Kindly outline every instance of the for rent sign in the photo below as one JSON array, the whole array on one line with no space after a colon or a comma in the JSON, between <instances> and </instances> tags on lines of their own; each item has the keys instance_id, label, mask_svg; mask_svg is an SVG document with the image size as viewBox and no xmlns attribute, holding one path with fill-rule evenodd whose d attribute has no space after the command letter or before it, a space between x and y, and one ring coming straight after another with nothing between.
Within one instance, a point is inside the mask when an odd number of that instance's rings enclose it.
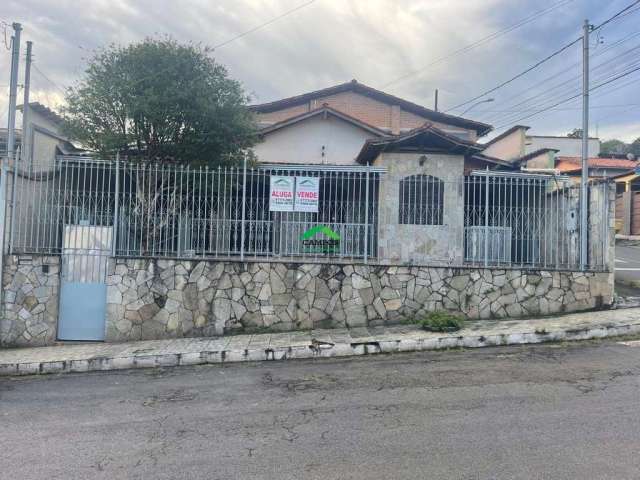
<instances>
[{"instance_id":1,"label":"for rent sign","mask_svg":"<svg viewBox=\"0 0 640 480\"><path fill-rule=\"evenodd\" d=\"M294 211L294 193L295 177L283 176L271 176L270 181L270 200L269 207L270 211Z\"/></svg>"},{"instance_id":2,"label":"for rent sign","mask_svg":"<svg viewBox=\"0 0 640 480\"><path fill-rule=\"evenodd\" d=\"M317 213L319 201L319 179L315 177L271 176L270 185L270 211L303 212L308 212Z\"/></svg>"}]
</instances>

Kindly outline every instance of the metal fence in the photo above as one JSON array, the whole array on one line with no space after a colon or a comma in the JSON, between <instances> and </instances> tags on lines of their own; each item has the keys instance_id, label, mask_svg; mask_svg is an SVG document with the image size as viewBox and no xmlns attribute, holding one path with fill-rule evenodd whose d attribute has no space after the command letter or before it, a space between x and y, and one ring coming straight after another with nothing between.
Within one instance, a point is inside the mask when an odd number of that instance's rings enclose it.
<instances>
[{"instance_id":1,"label":"metal fence","mask_svg":"<svg viewBox=\"0 0 640 480\"><path fill-rule=\"evenodd\" d=\"M526 268L552 268L576 270L580 268L580 187L569 178L539 175L487 172L475 172L465 179L464 195L465 201L465 262L474 265L505 265ZM588 239L589 243L588 268L592 270L607 270L609 261L608 250L610 239L610 200L611 184L607 182L597 182L588 184Z\"/></svg>"},{"instance_id":2,"label":"metal fence","mask_svg":"<svg viewBox=\"0 0 640 480\"><path fill-rule=\"evenodd\" d=\"M288 259L331 261L385 262L378 249L381 221L393 223L398 233L405 227L419 239L437 233L439 241L456 247L462 254L446 261L451 265L506 266L534 269L540 268L579 269L579 189L569 179L549 176L477 171L446 182L434 175L392 176L380 168L368 167L295 166L265 165L253 168L199 168L61 156L52 170L45 173L21 173L11 178L9 248L12 253L63 254L69 247L69 225L75 233L92 228L108 236L101 246L111 249L112 256L131 257L233 259L239 260ZM604 270L608 268L609 226L609 183L596 183L589 185L589 270ZM398 243L411 241L400 234L391 241Z\"/></svg>"},{"instance_id":3,"label":"metal fence","mask_svg":"<svg viewBox=\"0 0 640 480\"><path fill-rule=\"evenodd\" d=\"M59 159L56 170L46 174L16 175L14 221L9 246L13 252L57 254L62 250L62 232L65 225L108 226L113 228L113 256L134 257L222 258L261 259L273 257L368 259L376 257L377 202L380 170L373 168L329 168L266 166L255 168L191 168L182 166L93 160L68 157ZM291 195L302 198L303 180L316 188L307 192L304 206L286 204L278 210L270 205L271 180L275 178L291 180ZM326 237L327 232L339 239L334 245ZM325 232L307 233L320 225L325 228Z\"/></svg>"}]
</instances>

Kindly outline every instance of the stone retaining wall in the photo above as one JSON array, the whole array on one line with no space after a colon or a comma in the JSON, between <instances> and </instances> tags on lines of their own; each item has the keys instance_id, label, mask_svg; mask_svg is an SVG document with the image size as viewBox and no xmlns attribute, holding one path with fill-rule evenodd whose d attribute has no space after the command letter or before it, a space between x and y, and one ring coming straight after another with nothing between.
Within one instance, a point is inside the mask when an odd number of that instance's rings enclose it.
<instances>
[{"instance_id":1,"label":"stone retaining wall","mask_svg":"<svg viewBox=\"0 0 640 480\"><path fill-rule=\"evenodd\" d=\"M5 259L3 279L3 297L4 307L0 321L0 346L41 346L53 343L56 339L56 333L58 312L59 272L59 257L53 256L19 256L7 255Z\"/></svg>"},{"instance_id":2,"label":"stone retaining wall","mask_svg":"<svg viewBox=\"0 0 640 480\"><path fill-rule=\"evenodd\" d=\"M114 341L219 335L230 332L251 331L280 331L337 327L372 326L397 323L406 318L437 310L450 310L464 313L468 318L498 318L542 315L604 307L611 304L613 295L613 275L608 273L594 273L422 267L224 262L116 259L111 261L107 278L106 341ZM0 346L48 345L56 341L59 285L59 258L40 256L26 257L6 256L3 282L4 296L4 314L0 322Z\"/></svg>"},{"instance_id":3,"label":"stone retaining wall","mask_svg":"<svg viewBox=\"0 0 640 480\"><path fill-rule=\"evenodd\" d=\"M450 310L464 313L468 318L495 318L533 316L590 309L610 305L613 299L613 277L607 273L595 273L420 267L262 263L237 263L153 260L117 260L108 278L107 341L217 335L237 331L280 331L319 328L370 326L397 323L406 318L437 310Z\"/></svg>"}]
</instances>

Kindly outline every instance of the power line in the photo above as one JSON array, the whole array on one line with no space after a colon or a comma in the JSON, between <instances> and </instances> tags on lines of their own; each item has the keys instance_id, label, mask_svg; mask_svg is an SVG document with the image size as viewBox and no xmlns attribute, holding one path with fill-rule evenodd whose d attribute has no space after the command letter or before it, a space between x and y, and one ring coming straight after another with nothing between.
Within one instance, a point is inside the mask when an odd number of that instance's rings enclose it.
<instances>
[{"instance_id":1,"label":"power line","mask_svg":"<svg viewBox=\"0 0 640 480\"><path fill-rule=\"evenodd\" d=\"M55 82L44 73L39 68L34 62L32 65L33 69L39 73L40 75L52 85L61 91L62 93L66 95L66 90Z\"/></svg>"},{"instance_id":2,"label":"power line","mask_svg":"<svg viewBox=\"0 0 640 480\"><path fill-rule=\"evenodd\" d=\"M459 104L447 110L445 113L452 111L479 99L486 95L491 93L511 83L537 68L546 62L565 51L572 46L581 41L581 38L577 38L536 63L526 69L522 72L496 86L469 100Z\"/></svg>"},{"instance_id":3,"label":"power line","mask_svg":"<svg viewBox=\"0 0 640 480\"><path fill-rule=\"evenodd\" d=\"M572 64L568 67L534 84L528 86L514 95L510 96L500 103L505 104L522 96L527 94L533 90L554 79L561 76L579 66L578 62ZM605 48L599 51L591 57L594 58L603 55L615 47L624 43L640 35L640 31L637 31L609 45ZM518 107L527 101L537 98L544 94L577 79L581 78L581 76L576 76L553 86L547 88L545 92L542 92L521 102L511 105L512 108ZM611 60L609 60L595 67L596 70ZM485 120L490 123L494 120L491 116ZM623 54L612 58L614 59L618 58L624 54ZM476 111L476 113L480 113L480 111ZM639 48L640 46L634 48Z\"/></svg>"},{"instance_id":4,"label":"power line","mask_svg":"<svg viewBox=\"0 0 640 480\"><path fill-rule=\"evenodd\" d=\"M476 110L476 113L494 112L505 113L524 113L528 112L537 111L537 108L529 108L527 109L512 109L500 110L496 109L480 110ZM640 103L627 103L625 104L615 104L591 105L589 109L604 109L623 108L631 106L640 106ZM581 110L581 107L567 107L565 108L560 108L548 109L555 111L564 111Z\"/></svg>"},{"instance_id":5,"label":"power line","mask_svg":"<svg viewBox=\"0 0 640 480\"><path fill-rule=\"evenodd\" d=\"M527 119L540 114L563 104L580 97L583 93L577 93L577 94L559 101L547 107L541 109L529 115L519 118L513 122L519 122L523 120ZM611 83L615 81L625 77L639 70L640 70L640 65L625 72L608 79L589 89L589 92L593 91ZM511 124L512 122L510 122L495 128L498 129L503 128ZM634 83L633 81L628 84Z\"/></svg>"},{"instance_id":6,"label":"power line","mask_svg":"<svg viewBox=\"0 0 640 480\"><path fill-rule=\"evenodd\" d=\"M444 112L447 113L479 99L486 95L495 91L520 78L559 54L563 52L568 48L582 40L582 36L576 39L530 67L510 79L491 89L467 101L457 105ZM630 12L633 7L640 4L640 0L635 0L634 2L607 19L592 29L593 31L601 28L607 24L623 16L627 13L632 13L636 11Z\"/></svg>"},{"instance_id":7,"label":"power line","mask_svg":"<svg viewBox=\"0 0 640 480\"><path fill-rule=\"evenodd\" d=\"M573 81L579 80L580 76L577 76L555 85L542 92L529 97L524 100L512 105L511 108L515 108L537 98L543 96L556 89ZM608 64L622 57L626 56L640 48L639 44L597 65L593 70L594 71L601 69ZM616 42L594 55L594 57L601 55L605 53L612 48L625 42L632 38L636 37L640 32L636 32ZM530 86L528 90L535 88L541 84L546 82L548 80L544 80L535 85ZM507 119L501 117L500 122L506 122L510 115L507 115ZM625 68L636 65L632 62L631 64L627 64ZM576 90L572 88L564 94L566 94ZM573 67L559 73L561 74ZM558 73L551 78L559 75ZM555 96L556 100L558 97L556 94ZM493 116L491 122L498 120L493 120ZM510 98L516 98L516 96Z\"/></svg>"},{"instance_id":8,"label":"power line","mask_svg":"<svg viewBox=\"0 0 640 480\"><path fill-rule=\"evenodd\" d=\"M544 108L534 109L532 114L522 117L514 118L518 115L508 115L504 118L501 119L502 124L496 128L497 130L513 123L518 122L547 111L551 111L557 106L579 98L582 94L581 88L576 89L574 88L560 95L556 95L553 97L546 100L549 102L559 102ZM600 83L589 89L590 92L599 88L618 79L628 75L640 69L640 62L637 61L627 66L627 70L622 72L615 72L614 74L603 77ZM576 93L567 98L563 98L563 95L571 94L572 92ZM606 93L610 93L627 85L622 85L617 88Z\"/></svg>"},{"instance_id":9,"label":"power line","mask_svg":"<svg viewBox=\"0 0 640 480\"><path fill-rule=\"evenodd\" d=\"M603 27L607 24L615 20L619 17L624 16L630 13L634 13L636 10L629 12L630 9L639 4L640 4L640 0L633 1L634 2L618 12L598 25L593 27L591 31L595 31Z\"/></svg>"},{"instance_id":10,"label":"power line","mask_svg":"<svg viewBox=\"0 0 640 480\"><path fill-rule=\"evenodd\" d=\"M515 108L523 105L531 101L547 95L552 91L571 83L579 80L580 76L573 77L560 83L556 84L537 94L530 96L515 104L511 105L511 108ZM639 49L640 49L640 45L636 45L636 46L595 66L592 71L596 71L601 69L612 62L620 58L628 55ZM532 89L547 81L543 81L536 85L529 88ZM573 86L568 91L574 91ZM501 119L502 123L507 120ZM495 118L495 116L491 116L491 118ZM567 92L563 94L569 93Z\"/></svg>"},{"instance_id":11,"label":"power line","mask_svg":"<svg viewBox=\"0 0 640 480\"><path fill-rule=\"evenodd\" d=\"M212 47L215 50L232 42L254 32L263 28L285 17L310 5L317 0L311 0L306 3L300 5L277 16L259 25L241 33L231 38Z\"/></svg>"},{"instance_id":12,"label":"power line","mask_svg":"<svg viewBox=\"0 0 640 480\"><path fill-rule=\"evenodd\" d=\"M539 11L519 21L504 29L494 32L489 35L437 59L423 67L403 75L379 87L383 89L420 73L429 68L438 64L449 60L456 56L469 51L479 46L506 34L537 19L538 18L560 7L572 2L573 0L564 0L554 5Z\"/></svg>"}]
</instances>

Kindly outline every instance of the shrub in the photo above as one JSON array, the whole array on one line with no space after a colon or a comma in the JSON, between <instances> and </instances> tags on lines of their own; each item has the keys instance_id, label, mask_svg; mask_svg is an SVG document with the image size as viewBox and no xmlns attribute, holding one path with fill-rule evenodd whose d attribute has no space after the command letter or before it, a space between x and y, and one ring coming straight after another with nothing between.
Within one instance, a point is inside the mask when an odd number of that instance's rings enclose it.
<instances>
[{"instance_id":1,"label":"shrub","mask_svg":"<svg viewBox=\"0 0 640 480\"><path fill-rule=\"evenodd\" d=\"M437 311L435 312L430 312L415 323L419 324L424 330L435 332L446 332L457 331L463 328L464 324L464 320L461 316L442 311Z\"/></svg>"}]
</instances>

